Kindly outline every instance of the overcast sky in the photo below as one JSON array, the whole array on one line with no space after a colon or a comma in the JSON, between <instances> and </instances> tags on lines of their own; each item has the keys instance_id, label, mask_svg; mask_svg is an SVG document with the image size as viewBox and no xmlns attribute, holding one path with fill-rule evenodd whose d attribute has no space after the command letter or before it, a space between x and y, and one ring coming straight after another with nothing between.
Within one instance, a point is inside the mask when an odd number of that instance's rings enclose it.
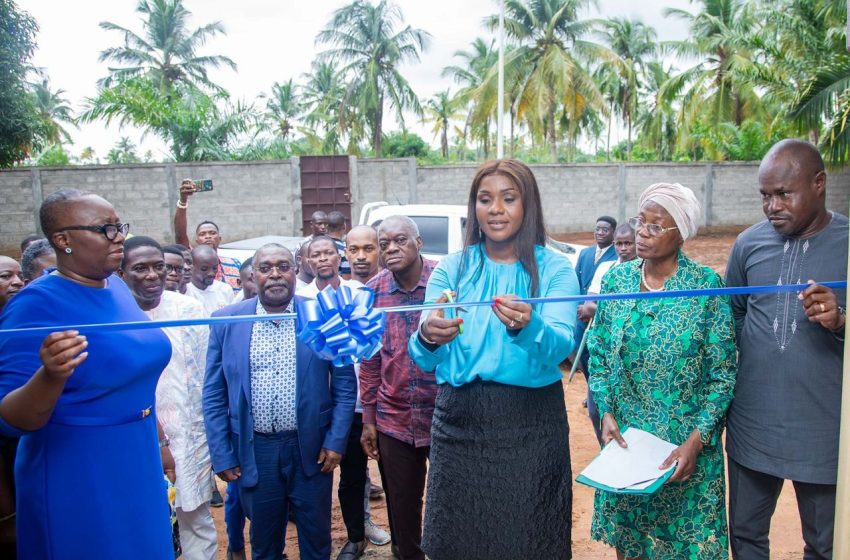
<instances>
[{"instance_id":1,"label":"overcast sky","mask_svg":"<svg viewBox=\"0 0 850 560\"><path fill-rule=\"evenodd\" d=\"M233 97L252 102L275 81L283 82L308 72L315 54L320 51L314 44L315 35L327 24L332 12L348 2L338 0L184 0L184 5L193 13L192 28L217 20L224 24L228 35L216 37L200 54L226 54L238 64L238 71L224 70L211 72L212 80L227 89ZM141 34L141 22L135 10L136 0L18 0L18 5L32 15L39 23L38 48L32 60L35 65L46 69L53 88L62 88L75 111L80 111L85 98L96 95L96 81L107 74L106 63L98 63L98 55L104 48L121 45L122 35L99 29L98 22L110 21ZM496 0L396 0L409 24L429 32L433 36L420 64L405 66L402 71L423 101L438 91L454 86L451 80L440 76L443 67L458 62L451 57L458 50L465 50L476 37L487 37L490 33L481 23L485 16L499 12ZM662 12L665 6L696 10L689 0L599 0L599 9L588 12L587 17L633 17L655 27L661 41L686 37L686 31L678 20L664 18ZM156 160L168 156L162 143L152 136L142 142L141 131L96 123L68 129L75 144L69 150L77 156L86 146L91 146L102 160L120 136L128 136L135 143L153 151ZM406 124L436 147L437 143L427 128L411 119ZM385 117L385 129L397 129L392 117Z\"/></svg>"}]
</instances>

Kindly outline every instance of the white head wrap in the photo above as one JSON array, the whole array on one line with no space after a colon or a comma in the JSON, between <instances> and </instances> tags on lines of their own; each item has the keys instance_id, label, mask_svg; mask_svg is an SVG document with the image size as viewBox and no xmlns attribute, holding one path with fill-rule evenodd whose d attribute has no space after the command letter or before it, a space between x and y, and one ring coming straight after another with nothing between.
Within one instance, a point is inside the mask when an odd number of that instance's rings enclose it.
<instances>
[{"instance_id":1,"label":"white head wrap","mask_svg":"<svg viewBox=\"0 0 850 560\"><path fill-rule=\"evenodd\" d=\"M701 211L700 204L692 190L677 183L657 183L648 187L641 195L639 201L639 208L643 207L647 202L653 202L665 209L672 217L683 239L687 240L696 236L698 230Z\"/></svg>"}]
</instances>

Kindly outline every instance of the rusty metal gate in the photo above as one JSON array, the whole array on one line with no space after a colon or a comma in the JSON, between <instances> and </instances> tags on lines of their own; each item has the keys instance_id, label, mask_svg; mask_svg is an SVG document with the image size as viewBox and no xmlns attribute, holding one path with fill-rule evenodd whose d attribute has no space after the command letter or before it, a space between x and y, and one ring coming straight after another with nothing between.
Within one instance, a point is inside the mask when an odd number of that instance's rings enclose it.
<instances>
[{"instance_id":1,"label":"rusty metal gate","mask_svg":"<svg viewBox=\"0 0 850 560\"><path fill-rule=\"evenodd\" d=\"M351 206L349 156L301 156L300 161L300 169L302 212L302 229L305 236L310 234L310 218L314 211L320 210L327 213L336 210L342 212L345 216L349 227L351 227Z\"/></svg>"}]
</instances>

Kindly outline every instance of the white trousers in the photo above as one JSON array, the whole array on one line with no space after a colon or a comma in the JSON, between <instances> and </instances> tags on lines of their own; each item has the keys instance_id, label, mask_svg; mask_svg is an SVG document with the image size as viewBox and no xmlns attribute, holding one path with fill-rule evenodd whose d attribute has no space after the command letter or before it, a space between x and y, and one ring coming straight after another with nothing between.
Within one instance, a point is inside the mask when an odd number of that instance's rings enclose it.
<instances>
[{"instance_id":1,"label":"white trousers","mask_svg":"<svg viewBox=\"0 0 850 560\"><path fill-rule=\"evenodd\" d=\"M187 512L180 508L176 509L183 560L215 560L218 552L217 535L213 519L210 510L209 501L195 510Z\"/></svg>"}]
</instances>

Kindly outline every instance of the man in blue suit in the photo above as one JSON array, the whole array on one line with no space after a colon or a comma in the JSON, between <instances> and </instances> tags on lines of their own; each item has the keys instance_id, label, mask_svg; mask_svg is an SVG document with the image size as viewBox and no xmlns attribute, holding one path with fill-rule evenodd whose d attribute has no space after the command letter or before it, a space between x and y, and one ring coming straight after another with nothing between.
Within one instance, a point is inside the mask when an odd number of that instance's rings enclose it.
<instances>
[{"instance_id":1,"label":"man in blue suit","mask_svg":"<svg viewBox=\"0 0 850 560\"><path fill-rule=\"evenodd\" d=\"M614 232L617 226L616 220L609 216L602 216L597 219L594 234L596 246L588 247L581 251L576 266L576 272L579 282L581 294L586 294L592 280L597 267L604 262L617 260L618 256L613 245Z\"/></svg>"},{"instance_id":2,"label":"man in blue suit","mask_svg":"<svg viewBox=\"0 0 850 560\"><path fill-rule=\"evenodd\" d=\"M615 219L609 216L601 216L597 219L594 234L596 245L588 247L581 251L576 266L576 271L582 295L587 293L599 264L610 261L616 261L618 257L613 242L617 223ZM595 309L581 304L578 309L578 320L576 326L578 340L583 336ZM598 431L598 413L589 390L586 403L590 417L594 425L594 429ZM580 360L583 371L587 379L589 353L585 349L580 356L576 356L574 360Z\"/></svg>"},{"instance_id":3,"label":"man in blue suit","mask_svg":"<svg viewBox=\"0 0 850 560\"><path fill-rule=\"evenodd\" d=\"M251 522L250 536L254 560L279 560L283 550L289 507L294 513L297 523L300 557L306 560L327 560L331 552L331 504L332 472L342 458L353 416L356 392L354 372L351 366L337 367L316 355L295 337L295 321L284 320L219 324L211 327L203 396L205 426L214 470L226 482L236 481L243 506ZM258 296L224 308L213 316L262 315L293 311L293 295L296 282L295 259L288 249L275 243L259 248L252 259Z\"/></svg>"}]
</instances>

